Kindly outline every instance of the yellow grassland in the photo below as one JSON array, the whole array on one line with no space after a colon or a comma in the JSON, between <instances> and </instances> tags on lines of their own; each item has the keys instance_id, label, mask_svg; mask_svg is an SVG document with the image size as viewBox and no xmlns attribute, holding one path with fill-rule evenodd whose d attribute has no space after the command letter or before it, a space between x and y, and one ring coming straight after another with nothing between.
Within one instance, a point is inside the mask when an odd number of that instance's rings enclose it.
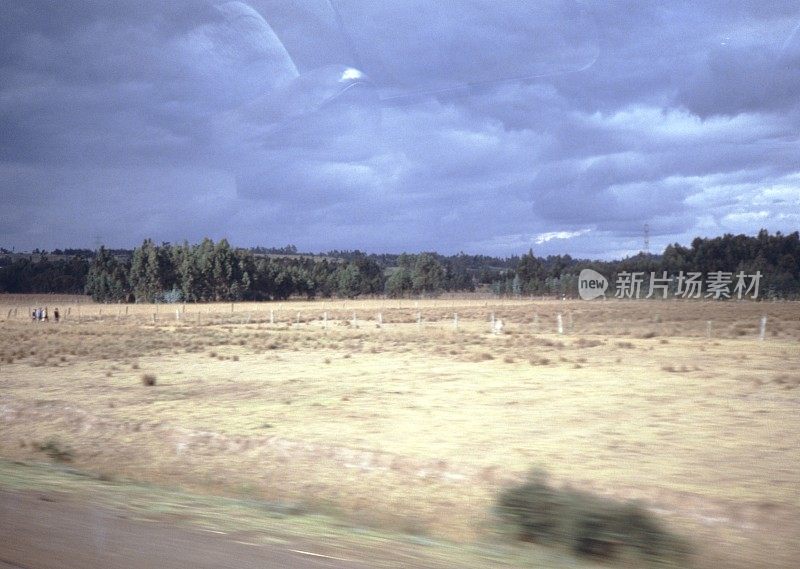
<instances>
[{"instance_id":1,"label":"yellow grassland","mask_svg":"<svg viewBox=\"0 0 800 569\"><path fill-rule=\"evenodd\" d=\"M559 482L614 496L642 500L670 525L699 542L698 566L791 567L798 556L800 497L800 303L761 302L485 300L465 299L326 301L184 305L107 305L59 301L62 323L30 323L28 306L57 306L44 297L0 298L0 438L0 457L17 460L47 460L38 446L51 439L72 452L74 466L111 478L138 480L199 491L297 502L362 523L470 541L496 527L491 508L497 492L536 465L545 468ZM504 321L501 333L492 333L491 318ZM766 339L759 339L761 317L767 316ZM155 375L156 386L143 386L143 374ZM556 332L560 313L564 334Z\"/></svg>"}]
</instances>

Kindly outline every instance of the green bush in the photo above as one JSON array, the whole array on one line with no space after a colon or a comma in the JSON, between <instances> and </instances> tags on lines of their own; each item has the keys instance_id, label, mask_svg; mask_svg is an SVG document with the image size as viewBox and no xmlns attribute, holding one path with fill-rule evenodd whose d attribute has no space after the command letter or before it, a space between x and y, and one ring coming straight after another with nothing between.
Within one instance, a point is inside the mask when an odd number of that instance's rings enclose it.
<instances>
[{"instance_id":1,"label":"green bush","mask_svg":"<svg viewBox=\"0 0 800 569\"><path fill-rule=\"evenodd\" d=\"M517 526L519 539L525 541L545 542L557 540L566 505L563 498L546 483L546 477L542 471L536 471L531 474L526 482L519 486L508 489L500 496L499 507L502 514Z\"/></svg>"},{"instance_id":2,"label":"green bush","mask_svg":"<svg viewBox=\"0 0 800 569\"><path fill-rule=\"evenodd\" d=\"M618 559L631 553L641 558L655 562L678 562L683 560L688 550L683 542L664 528L654 516L635 503L624 502L570 489L556 489L548 483L546 474L538 470L532 472L524 482L501 493L498 502L498 513L513 525L519 539L543 544L564 546L576 555L608 560Z\"/></svg>"}]
</instances>

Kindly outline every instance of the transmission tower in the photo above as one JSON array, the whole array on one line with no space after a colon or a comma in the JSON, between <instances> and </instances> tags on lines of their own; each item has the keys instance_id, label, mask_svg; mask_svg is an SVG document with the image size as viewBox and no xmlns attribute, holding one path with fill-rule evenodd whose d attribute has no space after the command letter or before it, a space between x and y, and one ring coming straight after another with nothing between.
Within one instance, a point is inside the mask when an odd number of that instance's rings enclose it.
<instances>
[{"instance_id":1,"label":"transmission tower","mask_svg":"<svg viewBox=\"0 0 800 569\"><path fill-rule=\"evenodd\" d=\"M648 255L650 254L650 228L648 223L644 223L644 247L643 252Z\"/></svg>"}]
</instances>

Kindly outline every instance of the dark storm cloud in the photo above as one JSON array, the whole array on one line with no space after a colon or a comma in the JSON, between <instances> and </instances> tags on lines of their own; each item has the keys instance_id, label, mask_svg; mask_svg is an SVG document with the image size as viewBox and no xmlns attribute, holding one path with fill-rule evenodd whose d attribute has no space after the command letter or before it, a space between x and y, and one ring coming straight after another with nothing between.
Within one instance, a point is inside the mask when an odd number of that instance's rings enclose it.
<instances>
[{"instance_id":1,"label":"dark storm cloud","mask_svg":"<svg viewBox=\"0 0 800 569\"><path fill-rule=\"evenodd\" d=\"M644 222L650 223L654 246L727 231L794 230L800 222L799 128L800 124L800 11L793 2L615 3L507 2L359 2L348 0L254 0L250 4L215 2L13 2L0 6L0 201L0 245L26 248L92 244L97 236L113 245L130 246L146 236L167 240L227 236L239 245L295 243L303 249L358 248L373 250L473 250L505 255L526 250L606 257L638 251Z\"/></svg>"}]
</instances>

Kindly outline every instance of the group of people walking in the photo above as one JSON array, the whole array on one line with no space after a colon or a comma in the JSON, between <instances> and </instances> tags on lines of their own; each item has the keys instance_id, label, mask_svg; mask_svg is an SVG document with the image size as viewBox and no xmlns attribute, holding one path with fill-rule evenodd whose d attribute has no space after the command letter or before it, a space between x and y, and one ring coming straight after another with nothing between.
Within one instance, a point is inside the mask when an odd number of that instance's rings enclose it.
<instances>
[{"instance_id":1,"label":"group of people walking","mask_svg":"<svg viewBox=\"0 0 800 569\"><path fill-rule=\"evenodd\" d=\"M33 322L49 322L48 308L46 307L42 308L40 307L33 310L31 316ZM53 319L55 323L59 322L60 314L57 306L53 311Z\"/></svg>"}]
</instances>

